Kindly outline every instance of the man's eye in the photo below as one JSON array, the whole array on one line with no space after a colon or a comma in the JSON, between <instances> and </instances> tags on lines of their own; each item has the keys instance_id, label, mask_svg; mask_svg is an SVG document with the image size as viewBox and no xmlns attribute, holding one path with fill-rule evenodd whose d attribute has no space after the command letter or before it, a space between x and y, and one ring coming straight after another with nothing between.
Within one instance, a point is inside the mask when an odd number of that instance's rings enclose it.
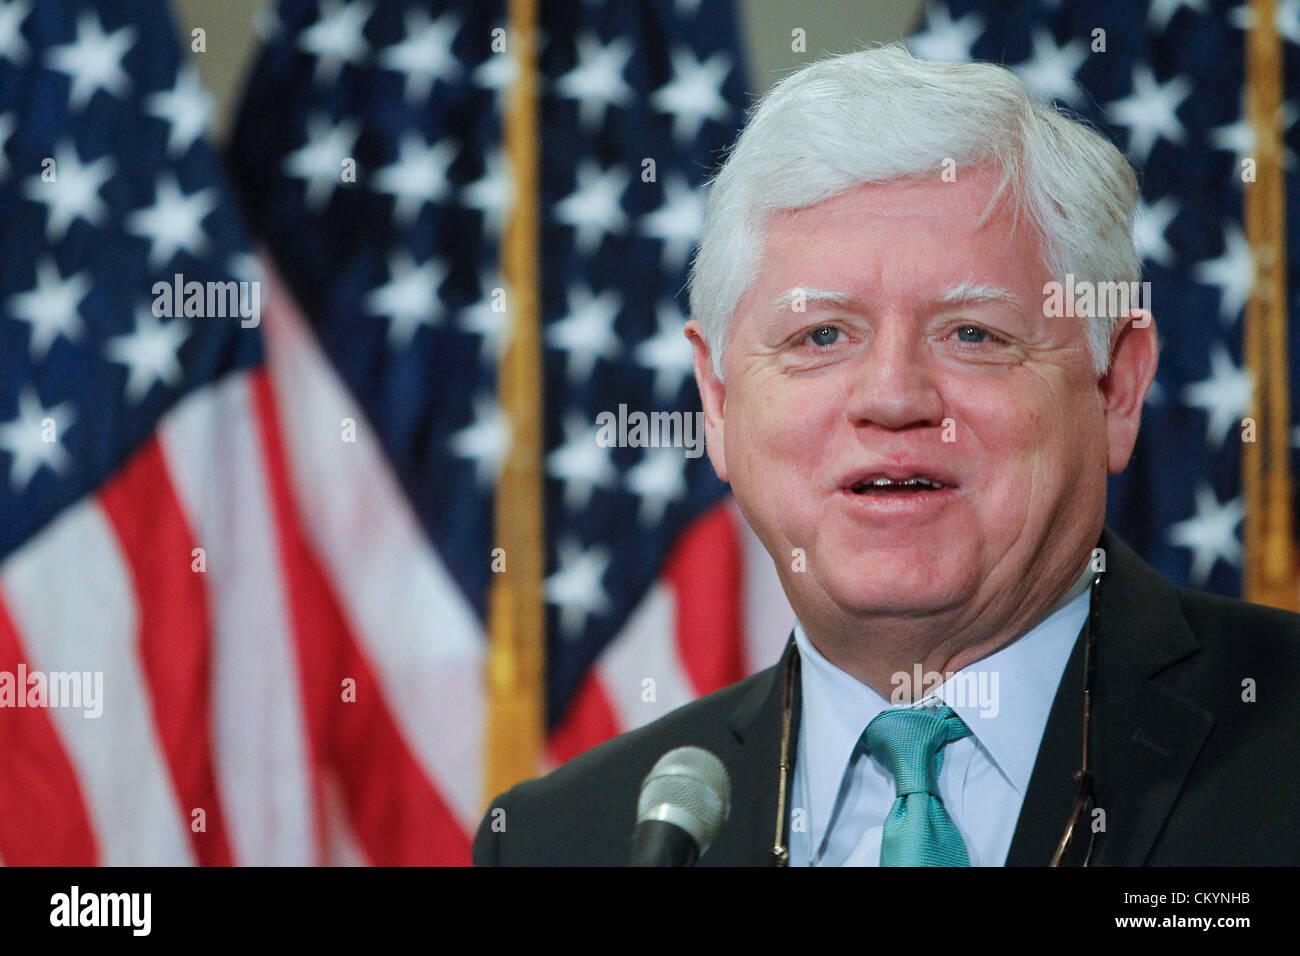
<instances>
[{"instance_id":1,"label":"man's eye","mask_svg":"<svg viewBox=\"0 0 1300 956\"><path fill-rule=\"evenodd\" d=\"M809 333L809 339L815 346L828 346L833 344L838 339L839 333L839 329L832 327L820 327Z\"/></svg>"},{"instance_id":2,"label":"man's eye","mask_svg":"<svg viewBox=\"0 0 1300 956\"><path fill-rule=\"evenodd\" d=\"M976 344L982 343L989 340L989 334L984 330L975 326L963 326L957 330L956 334L959 341L967 343Z\"/></svg>"}]
</instances>

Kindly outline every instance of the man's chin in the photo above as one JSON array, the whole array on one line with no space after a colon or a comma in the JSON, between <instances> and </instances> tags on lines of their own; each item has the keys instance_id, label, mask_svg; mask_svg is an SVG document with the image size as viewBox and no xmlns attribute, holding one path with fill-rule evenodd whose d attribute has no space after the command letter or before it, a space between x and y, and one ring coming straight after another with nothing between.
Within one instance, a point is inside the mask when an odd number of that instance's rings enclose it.
<instances>
[{"instance_id":1,"label":"man's chin","mask_svg":"<svg viewBox=\"0 0 1300 956\"><path fill-rule=\"evenodd\" d=\"M829 570L822 580L823 591L839 609L851 617L868 619L872 617L921 617L949 612L971 597L966 571L919 559L916 564L902 564L896 555L887 562L876 562L866 568L850 561Z\"/></svg>"},{"instance_id":2,"label":"man's chin","mask_svg":"<svg viewBox=\"0 0 1300 956\"><path fill-rule=\"evenodd\" d=\"M961 604L961 596L949 593L899 591L887 594L863 593L831 595L833 601L844 613L846 619L858 620L867 623L873 620L890 619L919 619L948 613Z\"/></svg>"}]
</instances>

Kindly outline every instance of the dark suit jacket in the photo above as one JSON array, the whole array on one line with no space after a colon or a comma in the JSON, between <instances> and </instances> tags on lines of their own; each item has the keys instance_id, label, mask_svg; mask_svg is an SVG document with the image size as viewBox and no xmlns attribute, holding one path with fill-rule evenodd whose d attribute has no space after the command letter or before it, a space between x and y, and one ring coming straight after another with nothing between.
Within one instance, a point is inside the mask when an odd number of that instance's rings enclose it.
<instances>
[{"instance_id":1,"label":"dark suit jacket","mask_svg":"<svg viewBox=\"0 0 1300 956\"><path fill-rule=\"evenodd\" d=\"M1300 865L1300 746L1300 615L1176 588L1107 530L1101 539L1108 563L1098 596L1095 677L1090 753L1098 804L1105 812L1106 830L1097 834L1091 865ZM733 786L732 813L699 865L766 865L776 836L783 672L793 641L781 663L584 753L543 778L521 783L493 801L472 846L475 865L626 865L640 784L655 761L669 749L689 744L709 749L727 765ZM1073 807L1081 748L1083 645L1077 642L1055 697L1007 859L1007 865L1046 865ZM799 684L796 679L791 750L798 741ZM1243 680L1255 682L1256 701L1243 702ZM504 832L492 826L495 808L505 809Z\"/></svg>"}]
</instances>

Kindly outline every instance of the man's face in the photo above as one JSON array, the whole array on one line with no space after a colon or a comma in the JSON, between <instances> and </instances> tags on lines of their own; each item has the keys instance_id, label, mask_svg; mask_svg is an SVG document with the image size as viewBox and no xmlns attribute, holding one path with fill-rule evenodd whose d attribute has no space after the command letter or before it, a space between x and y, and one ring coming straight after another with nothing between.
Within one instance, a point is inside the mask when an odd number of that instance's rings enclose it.
<instances>
[{"instance_id":1,"label":"man's face","mask_svg":"<svg viewBox=\"0 0 1300 956\"><path fill-rule=\"evenodd\" d=\"M1007 204L977 227L997 184L988 171L967 170L958 183L868 184L807 209L779 212L768 218L761 272L738 306L723 360L723 382L711 376L702 340L694 334L712 460L775 561L795 611L804 622L930 617L995 629L1040 611L1076 577L1102 526L1107 471L1122 469L1131 449L1142 397L1119 424L1092 367L1083 318L1044 318L1044 283L1052 279L1042 262L1039 239L1022 214L1015 232Z\"/></svg>"}]
</instances>

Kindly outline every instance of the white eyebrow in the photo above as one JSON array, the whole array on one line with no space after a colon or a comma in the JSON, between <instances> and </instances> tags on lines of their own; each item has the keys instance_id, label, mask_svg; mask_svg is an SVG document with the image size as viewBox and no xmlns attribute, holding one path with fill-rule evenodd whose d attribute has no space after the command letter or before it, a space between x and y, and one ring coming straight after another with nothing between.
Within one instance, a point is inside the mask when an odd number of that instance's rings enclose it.
<instances>
[{"instance_id":1,"label":"white eyebrow","mask_svg":"<svg viewBox=\"0 0 1300 956\"><path fill-rule=\"evenodd\" d=\"M946 291L939 299L941 303L949 305L962 305L989 302L1005 302L1020 309L1021 305L1019 298L1007 290L993 286L976 284L966 281Z\"/></svg>"},{"instance_id":2,"label":"white eyebrow","mask_svg":"<svg viewBox=\"0 0 1300 956\"><path fill-rule=\"evenodd\" d=\"M1000 287L966 281L947 290L937 300L946 305L967 305L991 302L1004 302L1018 309L1022 308L1020 300L1014 293ZM772 300L771 307L773 311L797 302L845 305L851 302L851 296L845 293L803 286L797 286L789 289Z\"/></svg>"},{"instance_id":3,"label":"white eyebrow","mask_svg":"<svg viewBox=\"0 0 1300 956\"><path fill-rule=\"evenodd\" d=\"M793 304L797 301L826 303L842 305L849 303L851 297L845 293L825 290L812 287L795 286L789 289L772 300L771 307L774 311L782 307Z\"/></svg>"}]
</instances>

